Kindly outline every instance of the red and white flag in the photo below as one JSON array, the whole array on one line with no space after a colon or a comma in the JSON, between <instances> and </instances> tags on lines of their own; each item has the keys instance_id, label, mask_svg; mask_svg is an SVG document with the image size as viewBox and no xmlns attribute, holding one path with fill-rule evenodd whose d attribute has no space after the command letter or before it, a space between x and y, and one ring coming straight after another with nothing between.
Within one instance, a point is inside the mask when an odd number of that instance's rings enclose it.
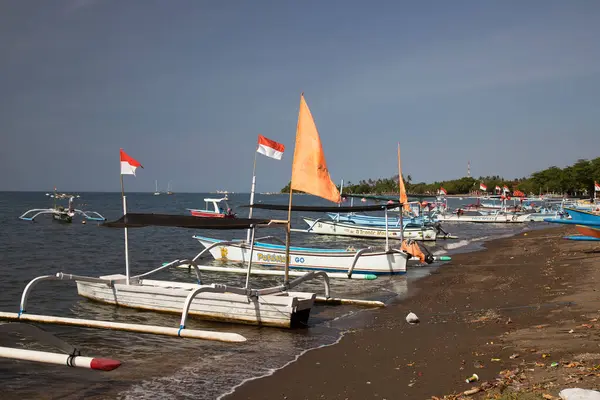
<instances>
[{"instance_id":1,"label":"red and white flag","mask_svg":"<svg viewBox=\"0 0 600 400\"><path fill-rule=\"evenodd\" d=\"M595 191L600 191L600 185L599 183L595 181L594 183L595 185Z\"/></svg>"},{"instance_id":2,"label":"red and white flag","mask_svg":"<svg viewBox=\"0 0 600 400\"><path fill-rule=\"evenodd\" d=\"M509 188L505 185L503 187L503 192L510 192Z\"/></svg>"},{"instance_id":3,"label":"red and white flag","mask_svg":"<svg viewBox=\"0 0 600 400\"><path fill-rule=\"evenodd\" d=\"M501 191L501 187L500 186L496 186L495 188L495 192L496 191L500 192Z\"/></svg>"},{"instance_id":4,"label":"red and white flag","mask_svg":"<svg viewBox=\"0 0 600 400\"><path fill-rule=\"evenodd\" d=\"M482 181L480 184L480 190L487 191L487 187Z\"/></svg>"},{"instance_id":5,"label":"red and white flag","mask_svg":"<svg viewBox=\"0 0 600 400\"><path fill-rule=\"evenodd\" d=\"M131 157L122 150L124 149L120 149L120 157L121 171L121 175L135 175L135 171L137 167L144 168L139 162Z\"/></svg>"},{"instance_id":6,"label":"red and white flag","mask_svg":"<svg viewBox=\"0 0 600 400\"><path fill-rule=\"evenodd\" d=\"M269 139L261 135L258 135L258 145L257 152L266 156L274 159L281 160L284 152L285 147L284 145Z\"/></svg>"},{"instance_id":7,"label":"red and white flag","mask_svg":"<svg viewBox=\"0 0 600 400\"><path fill-rule=\"evenodd\" d=\"M440 187L439 192L439 194L447 195L447 190L442 187Z\"/></svg>"}]
</instances>

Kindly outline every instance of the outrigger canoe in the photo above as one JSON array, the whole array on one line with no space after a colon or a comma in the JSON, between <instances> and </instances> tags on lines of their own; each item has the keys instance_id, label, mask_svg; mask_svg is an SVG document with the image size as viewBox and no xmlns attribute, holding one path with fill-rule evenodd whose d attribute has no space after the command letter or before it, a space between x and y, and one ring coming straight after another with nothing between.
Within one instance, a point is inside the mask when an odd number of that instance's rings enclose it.
<instances>
[{"instance_id":1,"label":"outrigger canoe","mask_svg":"<svg viewBox=\"0 0 600 400\"><path fill-rule=\"evenodd\" d=\"M363 274L387 275L392 274L402 274L406 272L407 261L410 256L406 253L398 249L391 249L387 250L370 248L360 249L349 248L345 249L334 249L295 247L290 247L290 256L289 265L290 269L314 270L330 272L351 272ZM227 241L195 235L194 239L198 240L210 253L217 260L248 263L250 247L245 241ZM285 266L285 245L255 242L252 258L252 263L266 265Z\"/></svg>"},{"instance_id":2,"label":"outrigger canoe","mask_svg":"<svg viewBox=\"0 0 600 400\"><path fill-rule=\"evenodd\" d=\"M386 228L375 226L362 226L357 224L346 222L341 222L303 217L303 220L310 226L307 230L302 232L321 234L369 238L386 238ZM421 227L388 227L387 232L387 236L392 239L409 239L421 241L435 241L438 237L438 231L433 225L425 225Z\"/></svg>"}]
</instances>

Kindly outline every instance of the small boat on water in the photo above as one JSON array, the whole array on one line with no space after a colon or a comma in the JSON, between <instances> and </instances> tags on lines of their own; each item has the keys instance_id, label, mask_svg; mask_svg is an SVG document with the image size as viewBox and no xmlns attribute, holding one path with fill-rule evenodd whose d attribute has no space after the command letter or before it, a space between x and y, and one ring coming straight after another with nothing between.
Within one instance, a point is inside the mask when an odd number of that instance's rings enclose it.
<instances>
[{"instance_id":1,"label":"small boat on water","mask_svg":"<svg viewBox=\"0 0 600 400\"><path fill-rule=\"evenodd\" d=\"M222 198L205 198L205 209L187 209L191 214L191 215L196 217L211 218L236 218L237 216L229 206L227 202L228 198L224 197Z\"/></svg>"},{"instance_id":2,"label":"small boat on water","mask_svg":"<svg viewBox=\"0 0 600 400\"><path fill-rule=\"evenodd\" d=\"M99 221L105 221L105 218L97 212L93 211L85 211L74 208L74 198L73 196L69 198L68 206L66 207L56 204L56 196L55 199L54 207L43 209L31 209L22 214L19 218L20 219L28 221L35 221L35 218L41 215L51 215L53 220L65 223L72 223L74 216L83 216L84 220Z\"/></svg>"},{"instance_id":3,"label":"small boat on water","mask_svg":"<svg viewBox=\"0 0 600 400\"><path fill-rule=\"evenodd\" d=\"M157 196L161 194L159 190L158 189L158 184L156 179L155 182L155 190L154 195Z\"/></svg>"}]
</instances>

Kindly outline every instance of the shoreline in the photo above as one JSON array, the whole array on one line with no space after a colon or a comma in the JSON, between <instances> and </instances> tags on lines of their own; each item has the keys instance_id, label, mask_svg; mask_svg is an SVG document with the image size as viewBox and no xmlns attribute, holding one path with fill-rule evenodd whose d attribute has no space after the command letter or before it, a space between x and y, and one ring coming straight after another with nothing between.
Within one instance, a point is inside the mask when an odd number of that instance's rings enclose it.
<instances>
[{"instance_id":1,"label":"shoreline","mask_svg":"<svg viewBox=\"0 0 600 400\"><path fill-rule=\"evenodd\" d=\"M298 399L429 398L476 388L482 392L497 390L498 374L501 370L511 371L527 369L527 376L518 379L521 390L534 387L537 378L557 374L550 383L561 380L562 367L550 367L551 363L570 359L590 348L585 360L574 361L580 370L600 358L600 345L589 346L586 335L578 337L564 332L577 330L575 321L590 321L599 310L592 304L599 299L591 283L600 278L591 265L600 255L592 251L593 245L564 241L561 237L570 229L552 227L485 242L482 250L454 255L452 261L432 271L430 275L415 282L416 294L400 302L394 302L383 309L373 311L372 324L360 330L345 333L335 344L306 351L293 362L267 376L247 381L220 397L227 400L246 399ZM410 310L421 318L421 324L409 325L403 320ZM470 385L464 379L476 372L481 381ZM595 379L589 377L577 387L594 387ZM537 340L545 348L523 349ZM554 390L543 388L554 396L564 387L557 386ZM561 326L569 324L574 326L568 329ZM590 314L582 318L582 312Z\"/></svg>"}]
</instances>

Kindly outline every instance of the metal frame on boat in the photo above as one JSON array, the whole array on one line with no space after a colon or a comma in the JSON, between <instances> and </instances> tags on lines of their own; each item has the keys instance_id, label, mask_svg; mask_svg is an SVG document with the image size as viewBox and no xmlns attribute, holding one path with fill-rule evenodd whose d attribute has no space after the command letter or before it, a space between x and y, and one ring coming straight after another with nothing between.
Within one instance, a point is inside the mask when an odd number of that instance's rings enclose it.
<instances>
[{"instance_id":1,"label":"metal frame on boat","mask_svg":"<svg viewBox=\"0 0 600 400\"><path fill-rule=\"evenodd\" d=\"M97 221L104 221L107 219L97 212L93 211L84 211L76 209L71 210L67 209L63 209L56 207L58 208L38 209L33 209L29 210L20 216L19 219L33 222L39 215L51 214L54 219L59 221L68 223L72 222L72 218L77 215L83 216L86 220ZM35 213L32 217L27 215L31 213Z\"/></svg>"}]
</instances>

